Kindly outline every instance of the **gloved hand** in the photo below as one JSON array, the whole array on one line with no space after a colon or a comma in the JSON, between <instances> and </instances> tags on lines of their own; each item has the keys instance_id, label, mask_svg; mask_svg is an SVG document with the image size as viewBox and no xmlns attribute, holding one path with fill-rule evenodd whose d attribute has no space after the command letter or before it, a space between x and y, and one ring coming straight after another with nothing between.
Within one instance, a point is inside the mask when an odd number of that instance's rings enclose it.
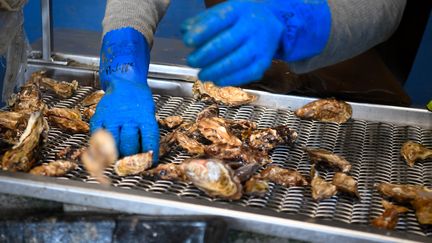
<instances>
[{"instance_id":1,"label":"gloved hand","mask_svg":"<svg viewBox=\"0 0 432 243\"><path fill-rule=\"evenodd\" d=\"M277 58L289 62L299 61L320 54L325 47L330 34L331 24L331 15L327 1L323 0L233 0L217 5L182 24L183 40L186 45L197 49L187 59L189 65L200 69L199 78L203 80L210 80L221 86L233 85L234 86L246 84L260 79L270 65L273 58Z\"/></svg>"},{"instance_id":2,"label":"gloved hand","mask_svg":"<svg viewBox=\"0 0 432 243\"><path fill-rule=\"evenodd\" d=\"M157 162L159 147L159 132L157 123L155 117L155 107L151 91L147 83L147 78L149 62L149 47L143 35L137 31L131 28L124 28L111 31L104 35L101 51L100 74L102 87L106 93L97 106L96 113L90 120L91 133L100 128L104 128L111 132L117 144L120 154L124 156L134 154L140 152L153 151L153 161Z\"/></svg>"}]
</instances>

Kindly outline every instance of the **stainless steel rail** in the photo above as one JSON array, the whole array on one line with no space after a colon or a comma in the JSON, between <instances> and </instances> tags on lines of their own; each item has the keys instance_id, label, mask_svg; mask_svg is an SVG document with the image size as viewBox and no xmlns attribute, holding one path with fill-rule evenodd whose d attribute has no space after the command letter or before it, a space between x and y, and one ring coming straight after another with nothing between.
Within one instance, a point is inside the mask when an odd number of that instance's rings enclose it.
<instances>
[{"instance_id":1,"label":"stainless steel rail","mask_svg":"<svg viewBox=\"0 0 432 243\"><path fill-rule=\"evenodd\" d=\"M51 1L49 0L41 0L41 4L42 26L42 58L47 61L51 61L51 57L53 42L52 44L53 39L52 32L52 20L51 5Z\"/></svg>"},{"instance_id":2,"label":"stainless steel rail","mask_svg":"<svg viewBox=\"0 0 432 243\"><path fill-rule=\"evenodd\" d=\"M387 242L429 241L432 236L432 227L419 225L412 210L401 218L396 231L386 231L375 229L369 226L370 220L378 216L383 210L380 204L381 198L372 185L377 182L410 183L432 187L432 161L428 160L418 164L413 168L408 168L400 157L399 150L403 142L409 139L421 142L427 146L432 148L432 113L422 110L387 106L353 103L354 120L342 125L300 120L291 112L312 99L308 98L273 94L253 91L261 97L256 104L235 108L221 107L221 115L227 118L255 120L261 128L285 123L299 132L298 143L292 147L281 146L275 149L271 156L273 163L288 168L295 169L305 175L309 174L310 166L307 156L301 148L307 146L326 148L344 156L353 164L352 175L358 182L362 199L357 201L341 196L336 196L318 203L311 199L310 188L293 187L287 188L272 184L265 197L243 196L240 200L232 202L208 197L190 184L137 176L118 177L110 167L104 174L112 180L112 186L108 187L99 186L81 167L61 178L51 178L39 177L21 173L0 172L0 192L9 193L116 210L133 213L154 214L195 214L216 215L226 218L230 225L235 228L317 242L329 241L358 242L366 241ZM150 77L149 84L153 89L158 115L162 117L170 115L182 115L185 120L192 120L206 105L193 99L191 95L191 83L180 81L191 77L181 72L176 75L176 67L164 66L160 74L154 72L156 77L160 76L169 71L170 80ZM49 106L64 107L73 107L82 99L94 90L93 86L97 85L97 72L92 69L71 68L57 65L46 65L32 64L29 71L45 67L51 69L49 73L55 77L65 80L78 79L83 85L72 98L59 100L49 95L44 95L44 100ZM67 135L54 127L50 130L48 142L42 151L43 161L50 161L54 159L55 153L66 146L83 146L87 143L88 135L84 134ZM179 163L190 156L181 150L177 150L161 158L161 163ZM331 180L333 172L322 174L327 180ZM161 136L165 135L168 131L161 128Z\"/></svg>"}]
</instances>

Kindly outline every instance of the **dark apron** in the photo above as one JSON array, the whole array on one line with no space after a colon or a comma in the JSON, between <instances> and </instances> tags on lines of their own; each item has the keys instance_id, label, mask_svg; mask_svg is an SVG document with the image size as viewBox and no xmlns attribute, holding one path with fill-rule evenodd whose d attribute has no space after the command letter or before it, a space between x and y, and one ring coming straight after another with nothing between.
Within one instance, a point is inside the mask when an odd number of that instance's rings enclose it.
<instances>
[{"instance_id":1,"label":"dark apron","mask_svg":"<svg viewBox=\"0 0 432 243\"><path fill-rule=\"evenodd\" d=\"M305 74L298 75L291 73L287 64L281 61L274 61L272 65L261 80L246 87L284 94L290 94L317 97L334 97L351 101L385 104L403 106L409 106L411 102L409 97L403 88L403 84L407 78L416 54L427 20L428 15L431 8L431 1L407 1L407 5L399 28L389 40L360 55L339 63ZM207 8L224 0L222 0L205 0Z\"/></svg>"}]
</instances>

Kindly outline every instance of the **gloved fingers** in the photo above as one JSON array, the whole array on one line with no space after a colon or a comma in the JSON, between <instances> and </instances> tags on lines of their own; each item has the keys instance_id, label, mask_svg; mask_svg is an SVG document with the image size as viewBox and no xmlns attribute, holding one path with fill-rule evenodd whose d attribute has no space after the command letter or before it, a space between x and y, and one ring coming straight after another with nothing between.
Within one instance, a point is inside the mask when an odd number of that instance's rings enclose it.
<instances>
[{"instance_id":1,"label":"gloved fingers","mask_svg":"<svg viewBox=\"0 0 432 243\"><path fill-rule=\"evenodd\" d=\"M138 127L134 124L126 123L121 128L120 133L119 150L121 156L126 156L135 154L139 152L140 148L140 136Z\"/></svg>"},{"instance_id":2,"label":"gloved fingers","mask_svg":"<svg viewBox=\"0 0 432 243\"><path fill-rule=\"evenodd\" d=\"M213 80L214 83L219 86L239 86L247 84L252 82L261 79L265 71L271 64L271 60L261 59L256 59L252 64L247 67L218 80Z\"/></svg>"},{"instance_id":3,"label":"gloved fingers","mask_svg":"<svg viewBox=\"0 0 432 243\"><path fill-rule=\"evenodd\" d=\"M119 128L118 124L110 124L104 123L103 126L104 129L111 133L115 142L118 148L120 137L120 126Z\"/></svg>"},{"instance_id":4,"label":"gloved fingers","mask_svg":"<svg viewBox=\"0 0 432 243\"><path fill-rule=\"evenodd\" d=\"M238 47L242 45L251 34L247 27L246 29L243 25L237 24L232 27L225 30L217 35L212 37L209 41L200 47L187 57L188 64L193 67L201 68L206 66L229 54Z\"/></svg>"},{"instance_id":5,"label":"gloved fingers","mask_svg":"<svg viewBox=\"0 0 432 243\"><path fill-rule=\"evenodd\" d=\"M155 119L153 124L153 122L145 124L140 126L141 144L141 148L142 152L152 151L153 153L153 164L156 164L158 160L159 148L159 130Z\"/></svg>"},{"instance_id":6,"label":"gloved fingers","mask_svg":"<svg viewBox=\"0 0 432 243\"><path fill-rule=\"evenodd\" d=\"M228 76L236 71L245 67L249 66L254 60L255 53L254 52L255 46L248 42L227 56L205 67L200 71L199 76L200 80L218 80L224 77Z\"/></svg>"},{"instance_id":7,"label":"gloved fingers","mask_svg":"<svg viewBox=\"0 0 432 243\"><path fill-rule=\"evenodd\" d=\"M193 47L199 46L203 44L208 41L211 37L222 31L233 24L236 19L236 11L234 11L233 2L226 2L215 6L193 18L187 20L182 24L183 40L186 46Z\"/></svg>"}]
</instances>

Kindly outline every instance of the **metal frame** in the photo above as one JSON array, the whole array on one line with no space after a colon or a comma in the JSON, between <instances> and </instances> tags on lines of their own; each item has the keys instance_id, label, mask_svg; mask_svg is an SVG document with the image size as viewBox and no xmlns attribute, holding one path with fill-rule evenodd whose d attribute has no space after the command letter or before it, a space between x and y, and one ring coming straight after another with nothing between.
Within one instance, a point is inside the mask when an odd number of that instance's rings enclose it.
<instances>
[{"instance_id":1,"label":"metal frame","mask_svg":"<svg viewBox=\"0 0 432 243\"><path fill-rule=\"evenodd\" d=\"M367 241L376 242L422 242L430 239L410 234L402 234L397 232L383 231L369 227L360 227L361 231L358 226L310 218L294 215L288 215L283 219L275 212L261 209L245 208L240 206L215 204L210 206L204 202L198 203L189 199L168 195L151 193L140 190L115 188L72 181L60 180L54 178L42 177L21 173L0 172L0 192L52 200L60 202L77 204L132 213L156 215L212 215L224 217L230 227L237 229L251 231L283 237L287 237L315 242L363 242Z\"/></svg>"},{"instance_id":2,"label":"metal frame","mask_svg":"<svg viewBox=\"0 0 432 243\"><path fill-rule=\"evenodd\" d=\"M49 0L41 0L41 4L42 24L42 58L46 61L52 61L51 56L53 44L52 22L51 1Z\"/></svg>"}]
</instances>

